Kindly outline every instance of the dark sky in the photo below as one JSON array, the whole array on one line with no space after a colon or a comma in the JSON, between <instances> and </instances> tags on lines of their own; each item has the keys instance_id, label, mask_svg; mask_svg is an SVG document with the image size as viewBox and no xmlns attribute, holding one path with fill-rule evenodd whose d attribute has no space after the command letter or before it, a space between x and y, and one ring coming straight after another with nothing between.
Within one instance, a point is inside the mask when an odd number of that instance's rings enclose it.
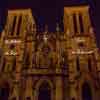
<instances>
[{"instance_id":1,"label":"dark sky","mask_svg":"<svg viewBox=\"0 0 100 100\"><path fill-rule=\"evenodd\" d=\"M63 22L63 7L67 5L78 4L80 4L84 2L88 2L89 5L90 3L91 9L91 16L93 20L93 24L95 28L96 34L97 39L99 47L100 47L100 39L99 41L100 35L100 15L99 11L100 7L100 0L0 0L0 25L1 23L0 29L2 29L2 27L3 27L6 20L5 20L7 15L7 11L8 9L25 8L32 8L33 12L34 17L35 16L37 24L39 24L41 27L45 25L43 24L48 24L49 28L49 31L55 31L55 27L57 22L61 24L60 25L62 28L63 31L62 20Z\"/></svg>"}]
</instances>

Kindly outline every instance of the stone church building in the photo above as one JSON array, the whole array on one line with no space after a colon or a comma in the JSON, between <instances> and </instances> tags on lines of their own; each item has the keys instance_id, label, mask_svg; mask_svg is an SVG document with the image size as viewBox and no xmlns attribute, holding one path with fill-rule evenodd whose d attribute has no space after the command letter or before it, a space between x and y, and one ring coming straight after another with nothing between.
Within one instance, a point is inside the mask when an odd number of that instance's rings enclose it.
<instances>
[{"instance_id":1,"label":"stone church building","mask_svg":"<svg viewBox=\"0 0 100 100\"><path fill-rule=\"evenodd\" d=\"M37 25L34 16L33 17L31 9L18 9L8 10L8 14L5 26L0 37L0 100L100 100L100 53L97 47L96 42L95 32L93 30L89 13L89 5L81 5L79 6L70 6L64 7L64 13L63 20L64 30L62 33L58 24L57 23L56 32L49 32L46 24L44 32L37 32Z\"/></svg>"}]
</instances>

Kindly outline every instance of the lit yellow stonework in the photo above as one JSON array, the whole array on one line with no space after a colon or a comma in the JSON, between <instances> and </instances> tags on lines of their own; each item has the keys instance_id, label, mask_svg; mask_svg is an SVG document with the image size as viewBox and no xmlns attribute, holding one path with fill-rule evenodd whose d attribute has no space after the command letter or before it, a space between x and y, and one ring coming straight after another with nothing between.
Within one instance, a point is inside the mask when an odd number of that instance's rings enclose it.
<instances>
[{"instance_id":1,"label":"lit yellow stonework","mask_svg":"<svg viewBox=\"0 0 100 100\"><path fill-rule=\"evenodd\" d=\"M64 7L64 20L63 18L64 26L64 32L59 32L59 28L57 25L57 32L48 32L47 28L44 32L42 32L38 33L36 27L35 19L32 15L32 10L28 9L8 10L8 14L6 24L1 36L0 43L0 48L3 52L0 59L0 89L4 87L6 88L5 83L8 83L10 88L9 93L9 100L39 100L39 93L41 85L44 84L44 85L50 92L51 100L86 100L88 99L83 99L82 94L83 90L82 87L84 83L88 83L91 90L92 98L91 100L99 100L100 96L100 55L98 49L96 45L96 41L94 35L94 34L89 16L89 6L73 6L69 7ZM80 13L83 21L82 26L83 24L84 31L85 32L81 33L79 15ZM73 14L75 14L76 18L76 24L78 32L76 34L75 31L73 21ZM19 29L19 35L17 35L18 28L19 16L22 16L21 25ZM15 16L17 17L13 33L13 35L11 34ZM16 52L16 54L9 54L10 51ZM89 65L89 59L91 59L90 64L92 65ZM47 85L48 83L48 87L45 86L45 84ZM5 55L5 52L9 53ZM9 43L6 42L8 41Z\"/></svg>"}]
</instances>

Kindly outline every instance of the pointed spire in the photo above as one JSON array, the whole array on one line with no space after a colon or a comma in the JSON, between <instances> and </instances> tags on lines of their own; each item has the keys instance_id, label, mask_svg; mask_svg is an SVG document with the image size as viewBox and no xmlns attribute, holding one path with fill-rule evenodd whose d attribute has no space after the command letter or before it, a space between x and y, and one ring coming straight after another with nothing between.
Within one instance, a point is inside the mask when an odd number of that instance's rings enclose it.
<instances>
[{"instance_id":1,"label":"pointed spire","mask_svg":"<svg viewBox=\"0 0 100 100\"><path fill-rule=\"evenodd\" d=\"M47 43L48 38L46 34L44 34L43 38L45 43Z\"/></svg>"},{"instance_id":2,"label":"pointed spire","mask_svg":"<svg viewBox=\"0 0 100 100\"><path fill-rule=\"evenodd\" d=\"M48 37L47 32L48 34L48 25L46 23L45 28L45 29L43 37L44 42L47 43Z\"/></svg>"},{"instance_id":3,"label":"pointed spire","mask_svg":"<svg viewBox=\"0 0 100 100\"><path fill-rule=\"evenodd\" d=\"M58 23L56 23L56 32L60 32L60 28Z\"/></svg>"}]
</instances>

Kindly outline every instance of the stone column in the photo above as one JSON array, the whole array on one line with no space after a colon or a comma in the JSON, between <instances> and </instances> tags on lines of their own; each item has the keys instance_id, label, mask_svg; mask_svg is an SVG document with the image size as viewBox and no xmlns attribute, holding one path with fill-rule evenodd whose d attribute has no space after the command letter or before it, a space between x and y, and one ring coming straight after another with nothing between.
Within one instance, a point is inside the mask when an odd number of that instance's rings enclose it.
<instances>
[{"instance_id":1,"label":"stone column","mask_svg":"<svg viewBox=\"0 0 100 100\"><path fill-rule=\"evenodd\" d=\"M29 77L26 82L26 87L24 99L26 100L26 98L31 98L29 99L33 100L33 96L32 92L33 94L32 85L32 77Z\"/></svg>"},{"instance_id":2,"label":"stone column","mask_svg":"<svg viewBox=\"0 0 100 100\"><path fill-rule=\"evenodd\" d=\"M71 61L69 64L69 87L70 91L69 89L70 94L69 92L70 98L70 100L74 99L77 100L77 91L79 90L76 90L76 82L75 78L76 74L76 67L75 63L76 65L75 61Z\"/></svg>"},{"instance_id":3,"label":"stone column","mask_svg":"<svg viewBox=\"0 0 100 100\"><path fill-rule=\"evenodd\" d=\"M73 15L71 13L69 16L69 26L71 34L75 33L74 32L74 26L73 19Z\"/></svg>"},{"instance_id":4,"label":"stone column","mask_svg":"<svg viewBox=\"0 0 100 100\"><path fill-rule=\"evenodd\" d=\"M19 99L20 97L20 83L18 81L14 80L13 83L12 91L9 97L9 100L13 100L15 98L17 100L21 100Z\"/></svg>"},{"instance_id":5,"label":"stone column","mask_svg":"<svg viewBox=\"0 0 100 100\"><path fill-rule=\"evenodd\" d=\"M54 100L62 100L63 98L63 90L62 77L61 76L57 76L56 79L56 99Z\"/></svg>"},{"instance_id":6,"label":"stone column","mask_svg":"<svg viewBox=\"0 0 100 100\"><path fill-rule=\"evenodd\" d=\"M21 88L21 72L22 62L21 64L22 58L18 57L16 57L16 68L15 75L15 79L12 81L14 81L13 85L14 83L14 87L12 97L16 98L16 100L19 100L19 98L21 95L21 90L20 92Z\"/></svg>"}]
</instances>

